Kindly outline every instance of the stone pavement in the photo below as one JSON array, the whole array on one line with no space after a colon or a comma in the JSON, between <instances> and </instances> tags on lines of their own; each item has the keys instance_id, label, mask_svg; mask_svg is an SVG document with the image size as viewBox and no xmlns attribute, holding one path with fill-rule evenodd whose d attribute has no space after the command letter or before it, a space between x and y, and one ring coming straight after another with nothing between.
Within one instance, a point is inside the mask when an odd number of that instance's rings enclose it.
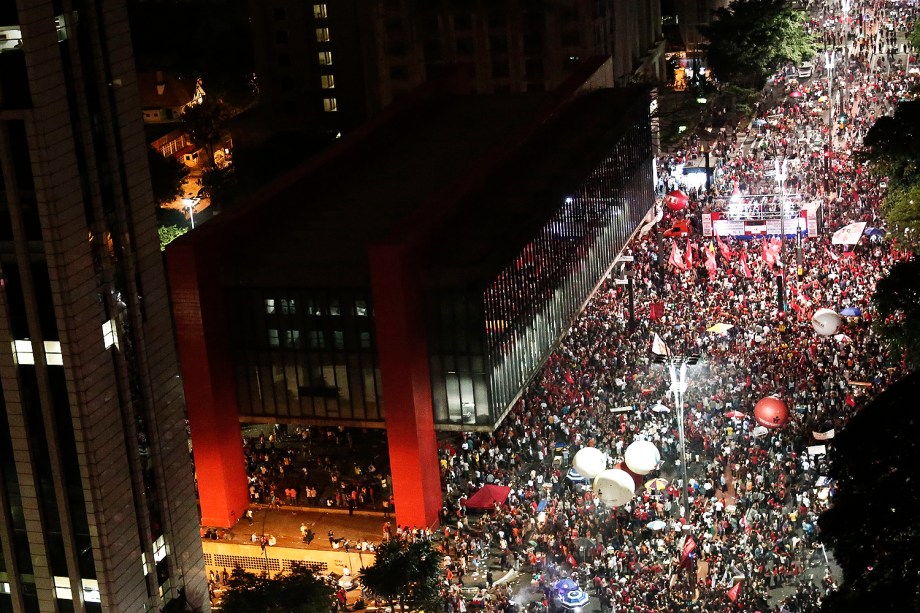
<instances>
[{"instance_id":1,"label":"stone pavement","mask_svg":"<svg viewBox=\"0 0 920 613\"><path fill-rule=\"evenodd\" d=\"M382 512L355 511L353 516L349 516L348 511L334 508L321 510L316 508L286 506L273 509L266 505L252 505L254 525L250 526L245 518L240 520L228 533L229 538L225 539L237 544L251 543L251 534L275 536L278 546L308 549L332 549L329 542L328 531L332 530L336 539L347 539L352 545L366 539L369 543L376 544L382 540L383 522L390 521L394 534L396 529L395 519L385 520ZM309 546L301 541L300 527L302 523L317 536ZM257 543L252 547L260 547Z\"/></svg>"}]
</instances>

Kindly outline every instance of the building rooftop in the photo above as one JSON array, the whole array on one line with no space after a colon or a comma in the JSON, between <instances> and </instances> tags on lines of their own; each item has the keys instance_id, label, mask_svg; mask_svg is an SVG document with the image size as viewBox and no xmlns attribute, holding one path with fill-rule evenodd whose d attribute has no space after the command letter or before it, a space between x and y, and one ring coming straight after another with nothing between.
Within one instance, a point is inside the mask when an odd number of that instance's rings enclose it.
<instances>
[{"instance_id":1,"label":"building rooftop","mask_svg":"<svg viewBox=\"0 0 920 613\"><path fill-rule=\"evenodd\" d=\"M424 264L431 282L452 285L478 284L507 264L559 208L561 198L592 170L612 146L628 115L619 110L637 101L634 91L602 89L578 95L573 90L536 94L471 95L449 94L418 96L239 204L236 209L209 222L179 242L232 241L223 269L225 284L257 286L361 286L369 283L367 247L381 243L405 243Z\"/></svg>"}]
</instances>

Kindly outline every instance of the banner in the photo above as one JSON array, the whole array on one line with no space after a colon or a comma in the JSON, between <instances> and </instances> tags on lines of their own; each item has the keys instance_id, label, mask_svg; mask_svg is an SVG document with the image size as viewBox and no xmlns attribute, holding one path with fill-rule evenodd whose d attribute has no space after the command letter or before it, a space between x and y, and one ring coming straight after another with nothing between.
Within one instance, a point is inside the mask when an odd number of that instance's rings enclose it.
<instances>
[{"instance_id":1,"label":"banner","mask_svg":"<svg viewBox=\"0 0 920 613\"><path fill-rule=\"evenodd\" d=\"M766 427L758 425L752 431L752 437L756 438L767 434L769 431Z\"/></svg>"},{"instance_id":2,"label":"banner","mask_svg":"<svg viewBox=\"0 0 920 613\"><path fill-rule=\"evenodd\" d=\"M826 454L826 445L817 445L815 446L808 446L807 449L808 454L813 456L822 455Z\"/></svg>"},{"instance_id":3,"label":"banner","mask_svg":"<svg viewBox=\"0 0 920 613\"><path fill-rule=\"evenodd\" d=\"M828 431L824 432L812 432L814 438L819 441L824 441L829 440L834 438L835 434L835 430L833 428Z\"/></svg>"}]
</instances>

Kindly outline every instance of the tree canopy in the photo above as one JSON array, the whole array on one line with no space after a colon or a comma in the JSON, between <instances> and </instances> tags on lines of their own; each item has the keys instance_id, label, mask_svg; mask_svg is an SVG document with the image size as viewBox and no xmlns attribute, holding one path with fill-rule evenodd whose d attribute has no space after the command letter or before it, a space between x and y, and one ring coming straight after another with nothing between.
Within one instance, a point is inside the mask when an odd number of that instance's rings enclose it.
<instances>
[{"instance_id":1,"label":"tree canopy","mask_svg":"<svg viewBox=\"0 0 920 613\"><path fill-rule=\"evenodd\" d=\"M858 159L868 163L871 170L877 177L887 177L889 183L882 209L890 232L903 245L920 246L920 165L920 101L905 101L899 103L893 116L884 116L877 119L864 137L862 149L857 153Z\"/></svg>"},{"instance_id":2,"label":"tree canopy","mask_svg":"<svg viewBox=\"0 0 920 613\"><path fill-rule=\"evenodd\" d=\"M781 63L788 61L799 63L812 57L816 50L814 39L804 28L804 14L789 7L785 0L733 0L728 6L716 9L712 23L698 28L709 41L706 47L709 66L720 80L732 82L739 85L760 87L763 80Z\"/></svg>"},{"instance_id":3,"label":"tree canopy","mask_svg":"<svg viewBox=\"0 0 920 613\"><path fill-rule=\"evenodd\" d=\"M305 566L295 565L290 572L272 578L257 576L238 567L234 568L228 583L228 589L222 599L220 610L224 613L329 613L334 610L333 599L334 589Z\"/></svg>"},{"instance_id":4,"label":"tree canopy","mask_svg":"<svg viewBox=\"0 0 920 613\"><path fill-rule=\"evenodd\" d=\"M230 107L218 99L207 97L199 104L187 107L181 117L192 140L196 145L206 148L211 162L213 163L213 146L225 135L227 123L233 114Z\"/></svg>"},{"instance_id":5,"label":"tree canopy","mask_svg":"<svg viewBox=\"0 0 920 613\"><path fill-rule=\"evenodd\" d=\"M916 487L920 474L920 413L913 409L920 392L920 373L913 373L892 386L860 411L836 437L832 448L830 476L835 479L837 491L833 506L819 517L822 539L832 550L844 573L844 580L839 590L825 601L823 609L829 613L867 611L920 611L920 490Z\"/></svg>"},{"instance_id":6,"label":"tree canopy","mask_svg":"<svg viewBox=\"0 0 920 613\"><path fill-rule=\"evenodd\" d=\"M439 588L439 575L441 563L441 555L433 547L430 541L423 540L409 541L398 539L392 539L383 543L377 548L375 563L361 572L361 579L366 587L389 603L399 602L402 611L407 607L414 610L434 611L440 609Z\"/></svg>"},{"instance_id":7,"label":"tree canopy","mask_svg":"<svg viewBox=\"0 0 920 613\"><path fill-rule=\"evenodd\" d=\"M920 365L920 261L915 257L907 261L899 262L893 266L888 275L878 281L872 301L876 314L875 326L879 336L888 342L894 350L904 353L906 361L912 370L917 370Z\"/></svg>"},{"instance_id":8,"label":"tree canopy","mask_svg":"<svg viewBox=\"0 0 920 613\"><path fill-rule=\"evenodd\" d=\"M182 186L190 171L182 162L173 157L164 157L156 148L149 147L148 152L148 161L155 203L160 204L171 202L182 195Z\"/></svg>"}]
</instances>

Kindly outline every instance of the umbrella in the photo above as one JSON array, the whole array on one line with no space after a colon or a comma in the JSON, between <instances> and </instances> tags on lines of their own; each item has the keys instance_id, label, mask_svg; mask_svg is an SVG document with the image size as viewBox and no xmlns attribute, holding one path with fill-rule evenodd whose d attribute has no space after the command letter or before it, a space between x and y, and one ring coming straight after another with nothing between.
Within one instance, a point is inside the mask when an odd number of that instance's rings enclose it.
<instances>
[{"instance_id":1,"label":"umbrella","mask_svg":"<svg viewBox=\"0 0 920 613\"><path fill-rule=\"evenodd\" d=\"M788 95L792 98L801 98L803 94L799 91L793 91Z\"/></svg>"},{"instance_id":2,"label":"umbrella","mask_svg":"<svg viewBox=\"0 0 920 613\"><path fill-rule=\"evenodd\" d=\"M834 232L832 239L832 244L837 245L855 245L861 237L866 226L866 222L854 222Z\"/></svg>"},{"instance_id":3,"label":"umbrella","mask_svg":"<svg viewBox=\"0 0 920 613\"><path fill-rule=\"evenodd\" d=\"M767 123L764 119L758 118L753 121L753 125L757 127L763 126Z\"/></svg>"},{"instance_id":4,"label":"umbrella","mask_svg":"<svg viewBox=\"0 0 920 613\"><path fill-rule=\"evenodd\" d=\"M715 333L722 334L726 332L734 327L734 325L725 323L717 323L706 329L706 331Z\"/></svg>"},{"instance_id":5,"label":"umbrella","mask_svg":"<svg viewBox=\"0 0 920 613\"><path fill-rule=\"evenodd\" d=\"M663 491L667 488L668 484L667 480L663 478L656 478L652 479L645 483L645 489L649 491Z\"/></svg>"},{"instance_id":6,"label":"umbrella","mask_svg":"<svg viewBox=\"0 0 920 613\"><path fill-rule=\"evenodd\" d=\"M669 412L670 410L668 407L660 403L658 403L653 406L651 410L654 412L659 413Z\"/></svg>"},{"instance_id":7,"label":"umbrella","mask_svg":"<svg viewBox=\"0 0 920 613\"><path fill-rule=\"evenodd\" d=\"M736 410L732 410L725 413L724 416L728 418L735 419L741 419L745 417L744 413Z\"/></svg>"},{"instance_id":8,"label":"umbrella","mask_svg":"<svg viewBox=\"0 0 920 613\"><path fill-rule=\"evenodd\" d=\"M573 468L568 471L566 478L576 484L588 484L588 479L581 475Z\"/></svg>"},{"instance_id":9,"label":"umbrella","mask_svg":"<svg viewBox=\"0 0 920 613\"><path fill-rule=\"evenodd\" d=\"M655 520L648 523L645 527L651 530L656 531L664 529L667 525L665 521L659 520Z\"/></svg>"},{"instance_id":10,"label":"umbrella","mask_svg":"<svg viewBox=\"0 0 920 613\"><path fill-rule=\"evenodd\" d=\"M838 341L839 342L851 342L851 340L847 335L840 333L842 334L838 334L834 335L834 339Z\"/></svg>"},{"instance_id":11,"label":"umbrella","mask_svg":"<svg viewBox=\"0 0 920 613\"><path fill-rule=\"evenodd\" d=\"M560 599L562 606L568 608L583 607L587 605L589 601L589 595L585 592L579 589L575 589L562 595Z\"/></svg>"},{"instance_id":12,"label":"umbrella","mask_svg":"<svg viewBox=\"0 0 920 613\"><path fill-rule=\"evenodd\" d=\"M580 591L577 583L567 577L561 580L556 582L553 589L562 594L567 593L571 591Z\"/></svg>"},{"instance_id":13,"label":"umbrella","mask_svg":"<svg viewBox=\"0 0 920 613\"><path fill-rule=\"evenodd\" d=\"M840 315L848 317L858 317L862 314L860 309L856 307L848 307L840 310Z\"/></svg>"},{"instance_id":14,"label":"umbrella","mask_svg":"<svg viewBox=\"0 0 920 613\"><path fill-rule=\"evenodd\" d=\"M874 236L884 236L886 233L886 231L880 228L867 227L864 231L864 234L871 237Z\"/></svg>"}]
</instances>

